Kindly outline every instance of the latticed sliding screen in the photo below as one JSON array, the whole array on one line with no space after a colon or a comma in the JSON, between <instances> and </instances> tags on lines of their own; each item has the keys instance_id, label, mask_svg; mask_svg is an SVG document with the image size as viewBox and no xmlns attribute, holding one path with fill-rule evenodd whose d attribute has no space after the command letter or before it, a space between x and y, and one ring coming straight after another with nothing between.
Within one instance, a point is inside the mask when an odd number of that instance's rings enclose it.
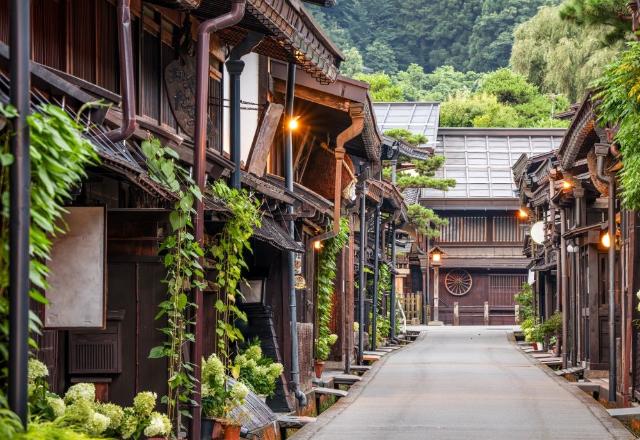
<instances>
[{"instance_id":1,"label":"latticed sliding screen","mask_svg":"<svg viewBox=\"0 0 640 440\"><path fill-rule=\"evenodd\" d=\"M505 217L494 217L493 230L494 242L507 242L511 243L516 242L522 242L524 239L524 229L521 222L514 216L509 216Z\"/></svg>"},{"instance_id":2,"label":"latticed sliding screen","mask_svg":"<svg viewBox=\"0 0 640 440\"><path fill-rule=\"evenodd\" d=\"M493 306L514 306L515 304L514 295L518 293L523 285L527 280L527 275L524 274L520 275L489 275L489 304Z\"/></svg>"},{"instance_id":3,"label":"latticed sliding screen","mask_svg":"<svg viewBox=\"0 0 640 440\"><path fill-rule=\"evenodd\" d=\"M451 217L446 220L448 220L448 225L442 226L440 230L441 235L439 239L440 242L485 242L487 239L487 217Z\"/></svg>"}]
</instances>

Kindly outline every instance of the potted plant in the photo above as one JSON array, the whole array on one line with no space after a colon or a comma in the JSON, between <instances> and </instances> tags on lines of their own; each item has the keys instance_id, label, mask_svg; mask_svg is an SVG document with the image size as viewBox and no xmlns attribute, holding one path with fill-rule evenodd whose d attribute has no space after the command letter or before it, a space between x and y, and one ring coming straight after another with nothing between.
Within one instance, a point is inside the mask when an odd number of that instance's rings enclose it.
<instances>
[{"instance_id":1,"label":"potted plant","mask_svg":"<svg viewBox=\"0 0 640 440\"><path fill-rule=\"evenodd\" d=\"M316 357L314 366L316 376L319 380L321 378L325 363L329 356L331 347L334 345L338 338L337 334L330 334L326 335L322 335L318 337L316 347Z\"/></svg>"},{"instance_id":2,"label":"potted plant","mask_svg":"<svg viewBox=\"0 0 640 440\"><path fill-rule=\"evenodd\" d=\"M233 376L245 384L266 403L266 398L274 395L277 380L283 372L283 368L282 364L274 362L269 358L264 356L258 339L252 341L244 352L236 356L232 372Z\"/></svg>"},{"instance_id":3,"label":"potted plant","mask_svg":"<svg viewBox=\"0 0 640 440\"><path fill-rule=\"evenodd\" d=\"M201 440L218 439L235 440L240 438L241 425L232 418L232 412L243 404L249 391L245 384L239 381L231 383L226 375L224 363L213 353L210 357L202 361L201 388L203 419L201 433Z\"/></svg>"}]
</instances>

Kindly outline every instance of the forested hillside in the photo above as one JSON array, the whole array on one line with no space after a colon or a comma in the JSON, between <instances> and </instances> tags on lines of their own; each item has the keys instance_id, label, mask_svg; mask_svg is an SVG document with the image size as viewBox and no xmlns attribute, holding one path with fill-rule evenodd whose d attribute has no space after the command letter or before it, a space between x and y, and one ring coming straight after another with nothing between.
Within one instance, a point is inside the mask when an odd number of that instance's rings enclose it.
<instances>
[{"instance_id":1,"label":"forested hillside","mask_svg":"<svg viewBox=\"0 0 640 440\"><path fill-rule=\"evenodd\" d=\"M370 83L372 98L377 101L442 101L440 122L444 126L508 127L545 127L564 126L568 122L554 119L554 115L582 98L585 92L623 48L630 36L626 0L338 0L335 8L313 9L324 27L342 48L346 58L341 67L341 73Z\"/></svg>"},{"instance_id":2,"label":"forested hillside","mask_svg":"<svg viewBox=\"0 0 640 440\"><path fill-rule=\"evenodd\" d=\"M429 72L443 65L450 65L461 71L488 72L508 65L513 41L513 31L516 25L532 17L541 5L558 4L558 0L338 0L333 8L313 8L314 13L333 38L343 50L354 47L362 54L365 66L374 71L384 71L391 74L406 69L409 64L416 63Z\"/></svg>"}]
</instances>

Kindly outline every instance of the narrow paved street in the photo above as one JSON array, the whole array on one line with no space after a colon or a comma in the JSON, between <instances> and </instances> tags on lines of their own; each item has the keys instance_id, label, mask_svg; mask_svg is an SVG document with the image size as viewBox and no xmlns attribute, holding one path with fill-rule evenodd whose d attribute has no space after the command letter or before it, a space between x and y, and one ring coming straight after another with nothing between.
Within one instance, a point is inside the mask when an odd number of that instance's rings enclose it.
<instances>
[{"instance_id":1,"label":"narrow paved street","mask_svg":"<svg viewBox=\"0 0 640 440\"><path fill-rule=\"evenodd\" d=\"M568 384L561 384L528 359L508 340L506 328L464 327L429 328L427 335L405 349L390 356L382 367L374 373L358 395L338 405L333 418L330 413L309 431L300 433L302 438L325 439L452 439L470 440L491 439L592 439L596 440L632 438L621 425L607 418L604 411L573 392Z\"/></svg>"}]
</instances>

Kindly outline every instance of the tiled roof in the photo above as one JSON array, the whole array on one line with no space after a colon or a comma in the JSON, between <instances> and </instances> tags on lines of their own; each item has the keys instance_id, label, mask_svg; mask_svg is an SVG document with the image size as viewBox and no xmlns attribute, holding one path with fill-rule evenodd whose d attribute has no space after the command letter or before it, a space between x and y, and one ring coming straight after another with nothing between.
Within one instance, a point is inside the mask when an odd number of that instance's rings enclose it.
<instances>
[{"instance_id":1,"label":"tiled roof","mask_svg":"<svg viewBox=\"0 0 640 440\"><path fill-rule=\"evenodd\" d=\"M445 166L437 173L437 177L454 178L457 182L456 187L446 192L433 190L422 190L421 198L515 198L517 189L513 180L512 167L522 154L535 155L555 150L561 145L565 129L522 129L470 128L440 128L435 149L435 155L444 155L446 159Z\"/></svg>"},{"instance_id":2,"label":"tiled roof","mask_svg":"<svg viewBox=\"0 0 640 440\"><path fill-rule=\"evenodd\" d=\"M374 106L378 126L383 133L387 130L397 128L403 128L417 134L422 134L428 137L428 142L420 147L435 147L438 133L440 104L433 102L422 102L420 103L375 103Z\"/></svg>"}]
</instances>

